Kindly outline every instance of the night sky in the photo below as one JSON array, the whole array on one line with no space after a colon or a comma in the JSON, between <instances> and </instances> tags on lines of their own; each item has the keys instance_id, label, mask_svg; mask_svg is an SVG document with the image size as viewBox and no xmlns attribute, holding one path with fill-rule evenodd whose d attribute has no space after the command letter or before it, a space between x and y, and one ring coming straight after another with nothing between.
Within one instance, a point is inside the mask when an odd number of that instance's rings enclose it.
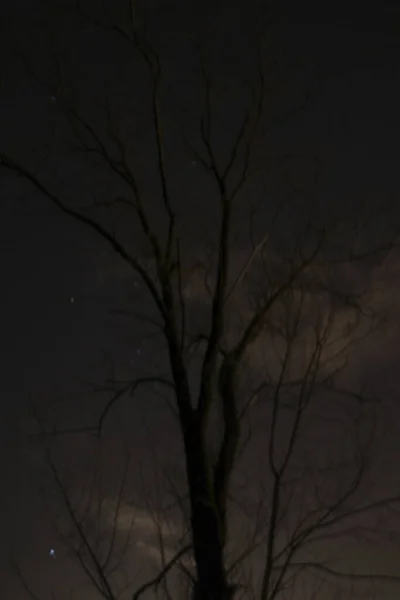
<instances>
[{"instance_id":1,"label":"night sky","mask_svg":"<svg viewBox=\"0 0 400 600\"><path fill-rule=\"evenodd\" d=\"M321 218L352 207L358 223L366 218L365 204L377 210L367 229L367 239L374 241L395 231L400 219L399 191L400 11L393 0L367 7L335 3L335 8L303 6L289 0L269 9L261 2L187 2L154 0L138 10L148 24L148 36L157 48L163 65L163 101L170 181L187 255L194 265L216 246L213 231L217 210L211 183L182 141L182 132L190 142L195 138L202 98L195 43L204 43L206 60L219 94L216 109L215 143L221 156L231 141L247 98L246 83L256 76L255 57L257 35L266 34L262 60L270 62L271 84L280 89L271 98L256 149L261 158L290 154L301 157L293 168L295 182L313 192L292 203L274 224L278 248L290 247L291 235L312 205ZM155 317L140 283L97 236L61 213L21 178L0 167L1 352L0 449L0 598L19 600L27 597L10 564L16 561L40 598L97 598L53 528L55 522L64 527L63 508L45 463L40 429L73 429L94 424L108 396L97 389L109 378L126 379L144 372L150 365L160 373L167 373L165 351L149 322L114 312L132 310ZM74 105L98 126L104 124L108 98L119 130L132 144L131 156L140 171L155 229L162 233L165 222L156 200L158 191L151 168L154 160L154 143L149 131L148 73L137 57L130 56L119 36L101 30L51 1L15 0L0 7L0 151L41 175L67 201L79 207L125 193L123 188L100 164L79 152L62 108ZM130 455L123 509L117 529L118 544L122 544L133 506L135 521L126 569L129 579L138 574L138 583L155 570L157 543L146 502L151 490L155 506L163 506L164 498L156 475L168 468L178 488L182 478L182 454L177 427L169 406L155 394L143 392L122 402L111 415L100 440L90 434L74 433L51 437L51 446L63 477L74 496L87 498L90 474L102 474L104 505L101 521L105 532L111 528L110 508L123 473L125 457ZM400 259L396 249L380 271L375 265L357 266L346 274L350 281L368 283L370 297L390 316L382 329L358 348L347 375L350 381L364 381L370 395L382 400L375 426L380 440L371 482L371 493L399 494L400 424L399 325ZM400 523L396 512L383 527L397 532L392 540L340 547L340 568L397 575L400 556ZM235 223L238 232L252 200L260 202L255 234L269 230L274 209L285 199L284 185L272 167L271 174L249 186L242 199L243 210ZM238 475L251 490L265 451L262 433L267 416L261 411L256 418L253 446ZM152 268L148 248L139 228L123 210L113 215L118 236ZM191 323L205 321L204 287L193 268L185 289ZM363 582L362 597L398 598L400 581L372 590ZM257 346L250 358L252 370L259 374L269 357L268 349ZM246 229L238 234L232 260L241 265L248 243ZM109 22L118 16L117 2L105 2ZM237 321L249 308L241 297L235 306ZM101 223L110 224L110 217L103 209L94 209ZM310 598L310 590L299 587L292 598ZM167 536L169 553L176 543L172 524ZM336 425L326 424L326 438L332 433ZM88 10L96 14L96 2L88 2ZM320 179L313 184L316 163ZM35 406L41 425L31 414ZM59 83L55 59L60 63ZM131 598L132 587L122 597ZM56 560L48 555L54 547Z\"/></svg>"}]
</instances>

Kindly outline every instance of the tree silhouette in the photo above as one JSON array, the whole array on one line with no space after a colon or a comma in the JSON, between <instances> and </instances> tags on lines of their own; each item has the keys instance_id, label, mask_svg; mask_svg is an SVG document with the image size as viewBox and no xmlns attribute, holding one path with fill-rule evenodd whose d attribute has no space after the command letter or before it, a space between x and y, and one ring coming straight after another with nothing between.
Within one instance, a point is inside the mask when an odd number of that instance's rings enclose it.
<instances>
[{"instance_id":1,"label":"tree silhouette","mask_svg":"<svg viewBox=\"0 0 400 600\"><path fill-rule=\"evenodd\" d=\"M319 165L306 183L292 173L293 154L256 156L265 134L263 126L271 90L259 42L249 102L222 153L216 131L218 89L211 81L204 60L198 72L204 94L204 112L199 118L199 135L183 139L187 162L202 170L211 186L204 194L204 202L218 216L210 218L215 244L209 256L193 259L189 249L190 234L181 226L171 179L188 166L175 167L170 159L163 109L164 80L161 56L150 43L132 8L118 26L88 12L77 2L76 16L123 42L128 50L145 65L150 105L147 127L152 144L151 163L159 203L164 212L162 228L154 217L140 171L127 134L118 128L110 99L105 100L104 122L99 127L87 111L69 103L67 95L62 95L61 61L55 60L58 79L54 96L85 159L82 164L90 170L93 157L124 192L83 205L73 192L56 181L50 171L40 173L30 164L1 152L1 169L18 175L67 217L96 234L126 266L133 279L140 281L153 305L152 317L161 330L170 373L153 372L129 381L110 380L105 383L110 396L93 430L100 435L111 410L124 397L134 398L141 388L152 386L166 393L176 414L184 455L189 517L190 542L183 544L156 577L136 590L132 597L137 599L153 587L165 594L160 585L178 565L192 586L194 600L219 600L242 597L272 600L304 578L335 580L397 579L389 575L342 571L329 562L326 548L335 541L367 535L370 529L363 517L385 510L398 503L400 496L365 499L373 460L379 402L358 386L347 385L346 373L355 350L383 324L368 287L347 276L364 266L371 272L381 266L396 245L393 231L372 243L367 233L377 215L358 206L325 208L316 197ZM279 200L262 232L257 211L269 202L267 198L252 202L251 179L267 177L273 170L286 190L284 200ZM55 464L48 460L67 509L96 572L93 583L99 594L110 600L116 597L76 517ZM236 468L247 451L261 463L256 497L253 482L247 483L241 492L235 479ZM137 252L117 229L121 222L134 222L146 243L146 257ZM246 538L237 548L232 534L239 519L246 524ZM239 226L246 239L245 258L235 247ZM192 289L197 289L196 304L206 317L193 320ZM321 429L326 432L312 445L309 439ZM253 433L258 421L263 423L263 435ZM182 561L182 556L191 556L193 568Z\"/></svg>"}]
</instances>

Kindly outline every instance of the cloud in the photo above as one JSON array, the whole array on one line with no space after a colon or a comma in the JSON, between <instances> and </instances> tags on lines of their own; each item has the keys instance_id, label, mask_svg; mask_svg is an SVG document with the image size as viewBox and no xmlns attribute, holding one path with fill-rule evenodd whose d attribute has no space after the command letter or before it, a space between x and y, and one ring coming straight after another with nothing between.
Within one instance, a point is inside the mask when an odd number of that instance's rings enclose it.
<instances>
[{"instance_id":1,"label":"cloud","mask_svg":"<svg viewBox=\"0 0 400 600\"><path fill-rule=\"evenodd\" d=\"M128 534L132 532L133 543L142 556L150 559L161 566L162 558L160 546L160 535L162 540L164 559L167 562L173 558L181 547L182 539L182 530L170 520L163 519L161 515L153 515L145 509L125 504L121 507L116 523L117 525L117 532L121 534ZM115 502L107 502L107 509L108 514L107 521L107 525L110 530L114 526ZM189 554L182 558L182 562L189 568L193 567L193 560Z\"/></svg>"},{"instance_id":2,"label":"cloud","mask_svg":"<svg viewBox=\"0 0 400 600\"><path fill-rule=\"evenodd\" d=\"M170 521L162 520L158 514L154 516L147 510L126 504L122 504L118 512L118 517L116 522L118 531L127 532L132 527L134 531L143 536L151 536L155 534L157 530L157 526L159 527L163 536L169 537L178 535L178 530ZM111 501L106 504L107 507L108 523L111 527L114 522L116 503Z\"/></svg>"}]
</instances>

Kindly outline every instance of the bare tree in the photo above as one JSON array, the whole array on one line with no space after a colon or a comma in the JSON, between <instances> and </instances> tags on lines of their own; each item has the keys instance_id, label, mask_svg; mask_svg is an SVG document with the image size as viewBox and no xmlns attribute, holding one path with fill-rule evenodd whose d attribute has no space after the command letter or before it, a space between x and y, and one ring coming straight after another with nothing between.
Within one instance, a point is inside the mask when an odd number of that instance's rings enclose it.
<instances>
[{"instance_id":1,"label":"bare tree","mask_svg":"<svg viewBox=\"0 0 400 600\"><path fill-rule=\"evenodd\" d=\"M191 544L184 544L171 559L163 558L160 574L133 594L133 599L165 580L172 568L178 565L193 584L194 600L226 600L234 595L272 600L308 577L362 581L364 573L339 571L329 560L331 542L354 536L367 536L370 529L363 516L388 510L400 500L400 496L366 498L373 463L371 444L378 434L374 427L379 403L360 387L348 387L347 368L356 349L382 324L364 274L361 284L347 275L365 267L367 274L378 268L395 247L393 229L378 242L369 239L369 229L376 215L357 208L328 210L320 205L316 195L319 169L311 182L299 182L290 166L291 154L274 158L258 151L264 140L269 80L259 45L250 101L222 153L216 141L217 91L202 61L199 75L204 95L204 110L199 119L199 135L185 140L184 148L213 185L205 191L205 199L218 214L212 223L215 235L210 257L193 258L179 220L171 182L176 168L170 158L163 116L163 70L161 57L138 24L131 1L128 14L118 25L86 11L78 1L75 16L118 39L147 70L150 108L148 125L152 173L157 182L157 199L163 212L162 226L149 205L150 201L130 141L118 125L110 99L105 102L105 122L99 127L85 109L70 104L67 94L55 96L90 170L93 156L121 192L85 205L55 180L53 173L41 171L5 152L0 154L1 168L20 177L72 221L98 235L143 286L155 309L144 316L161 332L160 353L166 349L169 373L153 372L129 381L112 380L106 383L111 395L94 428L100 435L108 415L124 396L133 398L143 386L161 390L177 417L185 461L186 489L178 494L185 512L183 496L187 492ZM257 210L269 201L249 202L252 177L266 178L272 167L284 187L284 198L270 214L267 231L260 230ZM116 598L106 578L106 562L99 563L81 530L54 465L49 462L71 518L92 563L89 575L102 597ZM138 225L148 250L145 260L119 232L122 221ZM259 462L259 480L240 484L236 476L246 455ZM237 522L247 524L239 548L235 542ZM57 89L62 90L61 63L56 59ZM247 236L246 250L234 244L238 235ZM185 553L191 556L193 565L180 560ZM190 289L197 289L195 304L190 297ZM367 576L385 579L385 573ZM102 210L112 217L105 222Z\"/></svg>"}]
</instances>

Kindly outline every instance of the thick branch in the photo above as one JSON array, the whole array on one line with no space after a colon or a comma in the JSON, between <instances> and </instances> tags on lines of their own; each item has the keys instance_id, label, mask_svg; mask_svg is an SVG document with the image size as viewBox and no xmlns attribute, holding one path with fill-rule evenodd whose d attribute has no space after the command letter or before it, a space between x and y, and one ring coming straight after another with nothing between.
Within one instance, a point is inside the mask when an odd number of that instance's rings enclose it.
<instances>
[{"instance_id":1,"label":"thick branch","mask_svg":"<svg viewBox=\"0 0 400 600\"><path fill-rule=\"evenodd\" d=\"M229 234L231 215L231 207L229 202L223 196L222 201L222 218L220 231L218 257L218 267L216 287L214 292L212 306L211 327L209 336L202 369L200 395L198 408L200 417L203 418L211 401L215 391L213 387L216 370L220 344L224 329L225 295L227 283L229 266Z\"/></svg>"},{"instance_id":2,"label":"thick branch","mask_svg":"<svg viewBox=\"0 0 400 600\"><path fill-rule=\"evenodd\" d=\"M235 365L226 360L220 372L219 385L219 393L222 403L223 424L224 432L214 472L214 493L219 515L222 539L226 543L226 520L227 496L232 472L235 462L240 435L240 427L235 390Z\"/></svg>"}]
</instances>

